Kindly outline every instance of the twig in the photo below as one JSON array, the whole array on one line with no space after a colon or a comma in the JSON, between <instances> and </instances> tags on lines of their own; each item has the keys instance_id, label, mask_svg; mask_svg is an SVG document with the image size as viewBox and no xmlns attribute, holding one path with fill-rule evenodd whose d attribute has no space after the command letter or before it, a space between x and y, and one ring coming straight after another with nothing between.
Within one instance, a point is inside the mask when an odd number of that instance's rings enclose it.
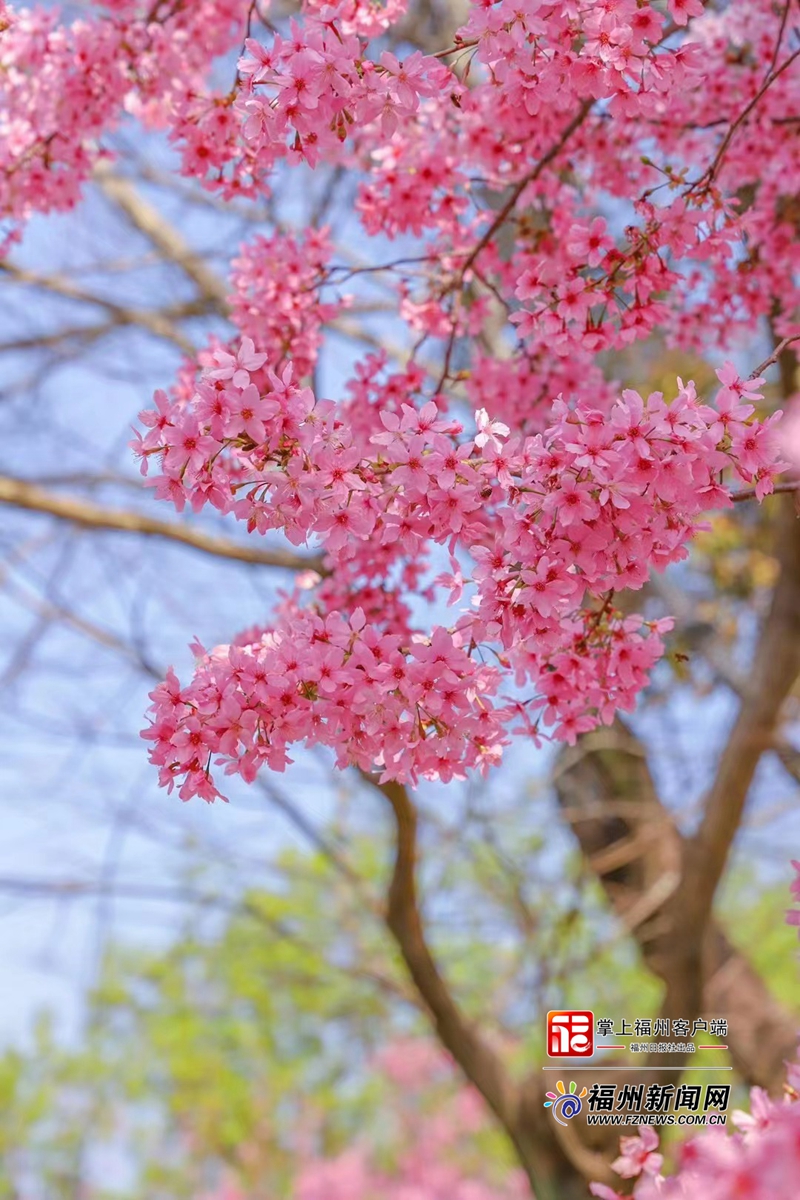
<instances>
[{"instance_id":1,"label":"twig","mask_svg":"<svg viewBox=\"0 0 800 1200\"><path fill-rule=\"evenodd\" d=\"M785 338L779 343L771 355L756 367L748 378L753 379L760 377L768 367L777 363L781 355L788 346L800 339L800 334L796 334Z\"/></svg>"},{"instance_id":2,"label":"twig","mask_svg":"<svg viewBox=\"0 0 800 1200\"><path fill-rule=\"evenodd\" d=\"M128 219L168 261L175 263L195 284L206 301L222 315L226 315L228 310L226 285L189 245L175 227L163 217L161 213L140 194L130 180L112 173L104 163L95 170L95 181L104 193L125 215Z\"/></svg>"},{"instance_id":3,"label":"twig","mask_svg":"<svg viewBox=\"0 0 800 1200\"><path fill-rule=\"evenodd\" d=\"M741 126L769 88L788 68L800 55L800 47L790 55L778 69L770 73L756 94L732 123L708 169L704 173L692 186L690 190L694 190L707 181L707 187L713 183L727 149L736 132Z\"/></svg>"},{"instance_id":4,"label":"twig","mask_svg":"<svg viewBox=\"0 0 800 1200\"><path fill-rule=\"evenodd\" d=\"M196 349L191 339L161 312L117 303L79 287L63 276L41 276L24 268L19 267L7 260L0 260L0 278L5 275L17 283L45 290L68 299L100 307L111 315L115 323L123 325L137 325L149 331L156 336L172 342L187 355L192 356Z\"/></svg>"},{"instance_id":5,"label":"twig","mask_svg":"<svg viewBox=\"0 0 800 1200\"><path fill-rule=\"evenodd\" d=\"M508 199L467 257L462 265L458 274L458 286L463 287L466 274L497 232L509 217L526 188L538 178L542 172L558 155L572 135L582 124L592 107L593 101L587 100L581 106L555 142L542 156L535 165L514 187ZM456 314L454 310L442 371L436 384L434 395L439 393L448 377L456 336ZM454 289L455 284L450 284L443 296Z\"/></svg>"},{"instance_id":6,"label":"twig","mask_svg":"<svg viewBox=\"0 0 800 1200\"><path fill-rule=\"evenodd\" d=\"M538 178L543 170L560 152L573 133L580 127L592 107L593 101L585 101L580 107L574 117L564 129L558 139L538 161L532 170L525 175L514 188L509 198L466 259L461 269L461 278L463 278L468 269L486 247L494 235L507 219L527 186Z\"/></svg>"},{"instance_id":7,"label":"twig","mask_svg":"<svg viewBox=\"0 0 800 1200\"><path fill-rule=\"evenodd\" d=\"M800 488L800 481L793 481L791 482L779 483L774 485L772 492L767 494L780 494L797 492ZM734 502L748 501L757 497L757 489L754 487L737 491L730 494L730 498Z\"/></svg>"},{"instance_id":8,"label":"twig","mask_svg":"<svg viewBox=\"0 0 800 1200\"><path fill-rule=\"evenodd\" d=\"M770 64L768 68L766 78L768 78L775 70L781 47L791 5L792 0L786 0L784 8L774 51Z\"/></svg>"}]
</instances>

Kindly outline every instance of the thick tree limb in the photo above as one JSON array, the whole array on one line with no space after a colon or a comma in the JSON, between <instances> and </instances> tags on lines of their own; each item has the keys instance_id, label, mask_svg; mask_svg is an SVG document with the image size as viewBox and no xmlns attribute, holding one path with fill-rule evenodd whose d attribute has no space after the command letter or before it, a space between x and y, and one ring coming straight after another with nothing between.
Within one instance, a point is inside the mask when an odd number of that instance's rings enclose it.
<instances>
[{"instance_id":1,"label":"thick tree limb","mask_svg":"<svg viewBox=\"0 0 800 1200\"><path fill-rule=\"evenodd\" d=\"M507 1128L516 1126L518 1096L499 1057L457 1007L433 959L426 942L417 903L415 874L416 864L417 813L404 786L393 782L376 784L387 798L393 810L396 827L396 855L388 899L387 924L396 940L413 980L428 1006L443 1044L456 1059Z\"/></svg>"},{"instance_id":2,"label":"thick tree limb","mask_svg":"<svg viewBox=\"0 0 800 1200\"><path fill-rule=\"evenodd\" d=\"M703 815L697 832L686 845L683 879L679 906L685 926L695 935L688 941L684 971L690 976L695 969L698 947L743 814L749 790L762 754L773 745L783 704L800 673L800 524L793 499L787 497L782 501L778 527L778 554L780 573L756 648L749 686L721 756L713 784L705 799Z\"/></svg>"},{"instance_id":3,"label":"thick tree limb","mask_svg":"<svg viewBox=\"0 0 800 1200\"><path fill-rule=\"evenodd\" d=\"M314 570L325 574L320 558L300 555L279 549L269 550L221 537L187 525L153 519L141 513L111 509L86 501L61 496L25 481L0 475L0 503L21 509L43 513L85 528L124 532L159 538L185 545L215 557L259 565L285 568L291 570Z\"/></svg>"},{"instance_id":4,"label":"thick tree limb","mask_svg":"<svg viewBox=\"0 0 800 1200\"><path fill-rule=\"evenodd\" d=\"M700 1001L702 948L717 886L726 867L761 755L774 744L783 704L800 674L800 524L795 496L784 496L779 502L776 536L779 577L756 645L748 688L719 761L716 775L703 805L703 813L697 833L684 844L682 882L674 901L673 928L684 930L684 937L675 940L673 962L667 976L666 1014L693 1016ZM780 369L782 393L787 397L793 392L797 360L785 340L774 351Z\"/></svg>"},{"instance_id":5,"label":"thick tree limb","mask_svg":"<svg viewBox=\"0 0 800 1200\"><path fill-rule=\"evenodd\" d=\"M709 626L697 643L697 653L703 657L719 681L725 685L742 699L751 691L751 678L730 662L730 656L715 634L713 628ZM664 602L669 612L676 620L678 628L691 626L696 619L695 602L663 575L656 575L651 578L649 586ZM771 744L771 748L789 776L796 782L800 783L800 753L776 727Z\"/></svg>"},{"instance_id":6,"label":"thick tree limb","mask_svg":"<svg viewBox=\"0 0 800 1200\"><path fill-rule=\"evenodd\" d=\"M683 858L680 832L658 796L641 742L619 720L610 729L596 730L582 738L576 747L563 752L555 775L556 795L590 867L595 871L617 916L639 946L645 965L662 978L668 977L672 964L671 944L688 932L674 927L668 903L680 884ZM729 1023L728 1043L734 1065L745 1080L779 1094L785 1073L784 1060L793 1056L797 1040L797 1020L777 1003L744 955L732 945L720 927L712 922L702 944L701 1013L728 1017Z\"/></svg>"},{"instance_id":7,"label":"thick tree limb","mask_svg":"<svg viewBox=\"0 0 800 1200\"><path fill-rule=\"evenodd\" d=\"M396 834L396 854L389 892L386 920L414 983L431 1016L440 1041L454 1059L470 1082L479 1090L509 1136L538 1200L586 1200L586 1179L615 1180L606 1158L548 1119L542 1103L545 1089L540 1073L529 1078L523 1088L515 1084L501 1059L481 1032L459 1008L435 962L426 941L416 895L417 811L405 788L396 782L378 783L372 776L365 777L387 797L394 815Z\"/></svg>"}]
</instances>

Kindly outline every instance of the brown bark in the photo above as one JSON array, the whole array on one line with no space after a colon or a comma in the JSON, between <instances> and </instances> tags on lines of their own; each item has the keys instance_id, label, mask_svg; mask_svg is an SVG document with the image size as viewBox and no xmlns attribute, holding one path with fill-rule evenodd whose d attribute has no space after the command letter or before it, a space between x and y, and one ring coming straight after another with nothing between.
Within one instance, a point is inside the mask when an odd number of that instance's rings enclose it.
<instances>
[{"instance_id":1,"label":"brown bark","mask_svg":"<svg viewBox=\"0 0 800 1200\"><path fill-rule=\"evenodd\" d=\"M697 832L682 843L681 881L669 904L668 926L679 935L662 938L663 972L666 988L663 1013L669 1017L693 1017L701 1010L709 927L715 893L726 867L761 756L779 740L781 710L800 673L800 526L796 496L784 495L777 500L778 514L775 529L775 551L779 566L779 576L756 645L748 681L737 716L719 760L715 778L703 804L703 812ZM798 361L791 346L773 337L783 397L792 395Z\"/></svg>"},{"instance_id":2,"label":"brown bark","mask_svg":"<svg viewBox=\"0 0 800 1200\"><path fill-rule=\"evenodd\" d=\"M573 1132L554 1123L542 1106L546 1089L540 1072L519 1086L488 1039L458 1006L428 947L416 893L417 812L404 786L392 782L381 784L369 779L387 797L393 812L396 831L396 853L385 918L414 983L429 1012L438 1037L468 1079L478 1089L508 1135L538 1200L588 1200L587 1180L595 1179L613 1183L616 1179L608 1167L607 1146L602 1147L606 1154L596 1153Z\"/></svg>"},{"instance_id":3,"label":"brown bark","mask_svg":"<svg viewBox=\"0 0 800 1200\"><path fill-rule=\"evenodd\" d=\"M619 720L611 728L587 734L575 748L563 752L555 780L558 799L588 863L596 873L621 923L637 942L645 965L668 984L675 959L675 945L692 932L675 925L671 903L680 888L684 858L682 837L658 796L641 742ZM798 1035L796 1018L781 1008L742 952L733 946L722 928L712 920L701 942L700 1014L727 1017L729 1024L728 1043L734 1065L744 1079L779 1095L785 1073L784 1061L793 1055Z\"/></svg>"},{"instance_id":4,"label":"brown bark","mask_svg":"<svg viewBox=\"0 0 800 1200\"><path fill-rule=\"evenodd\" d=\"M191 526L151 518L143 513L111 509L86 501L60 495L23 480L0 475L0 503L25 510L43 513L84 528L132 533L177 542L218 558L224 558L246 563L296 570L312 569L325 574L321 561L318 557L305 556L281 549L267 550L252 544L236 542Z\"/></svg>"}]
</instances>

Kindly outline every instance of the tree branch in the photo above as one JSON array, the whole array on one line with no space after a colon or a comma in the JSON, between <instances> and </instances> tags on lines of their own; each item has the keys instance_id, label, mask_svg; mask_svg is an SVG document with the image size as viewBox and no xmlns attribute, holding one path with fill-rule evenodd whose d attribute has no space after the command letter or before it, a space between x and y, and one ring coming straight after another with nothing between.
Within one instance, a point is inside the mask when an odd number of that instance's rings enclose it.
<instances>
[{"instance_id":1,"label":"tree branch","mask_svg":"<svg viewBox=\"0 0 800 1200\"><path fill-rule=\"evenodd\" d=\"M426 942L417 903L415 874L416 860L417 812L404 786L395 782L375 783L391 804L396 826L396 856L389 892L386 919L416 986L423 997L433 1017L440 1039L484 1097L509 1131L516 1125L518 1099L513 1085L500 1059L457 1007L433 959Z\"/></svg>"},{"instance_id":2,"label":"tree branch","mask_svg":"<svg viewBox=\"0 0 800 1200\"><path fill-rule=\"evenodd\" d=\"M790 494L800 492L800 481L789 481L781 483L774 484L773 491L768 495L779 494ZM753 487L731 492L730 496L733 503L747 501L757 498L757 489Z\"/></svg>"},{"instance_id":3,"label":"tree branch","mask_svg":"<svg viewBox=\"0 0 800 1200\"><path fill-rule=\"evenodd\" d=\"M165 258L181 268L188 278L193 281L208 304L222 315L228 315L227 286L191 248L176 228L152 205L142 196L130 180L113 173L107 164L100 164L95 172L95 181L102 191Z\"/></svg>"},{"instance_id":4,"label":"tree branch","mask_svg":"<svg viewBox=\"0 0 800 1200\"><path fill-rule=\"evenodd\" d=\"M190 904L196 907L218 909L233 919L242 914L271 931L275 937L298 946L312 947L298 936L297 931L278 918L271 917L258 902L258 894L252 897L231 898L186 887L170 887L105 880L97 881L65 878L57 879L0 876L0 893L32 900L53 900L57 902L67 902L105 896L117 899L183 905ZM407 995L394 979L368 966L348 964L346 968L332 964L334 968L372 984L391 997L413 1003L414 997Z\"/></svg>"},{"instance_id":5,"label":"tree branch","mask_svg":"<svg viewBox=\"0 0 800 1200\"><path fill-rule=\"evenodd\" d=\"M148 537L156 537L185 545L215 557L253 564L295 570L314 570L321 574L327 574L320 557L298 555L288 551L263 549L215 535L190 526L151 518L141 513L110 509L85 501L60 496L25 481L0 475L0 503L21 509L43 513L85 528L133 533Z\"/></svg>"},{"instance_id":6,"label":"tree branch","mask_svg":"<svg viewBox=\"0 0 800 1200\"><path fill-rule=\"evenodd\" d=\"M619 719L611 728L593 731L561 754L554 777L557 797L589 866L595 872L623 928L635 938L647 968L667 980L673 958L663 950L685 934L670 921L669 900L679 884L682 865L682 838L673 820L661 802L641 742ZM703 948L702 1013L729 1017L728 1043L734 1065L746 1081L780 1094L785 1073L784 1060L792 1055L797 1041L796 1019L779 1005L745 956L733 946L720 926L711 922Z\"/></svg>"},{"instance_id":7,"label":"tree branch","mask_svg":"<svg viewBox=\"0 0 800 1200\"><path fill-rule=\"evenodd\" d=\"M539 177L544 169L556 158L572 135L582 124L593 107L593 101L584 101L571 120L564 128L558 138L525 176L514 185L506 201L467 257L460 270L460 276L462 280L469 269L509 217L525 189Z\"/></svg>"},{"instance_id":8,"label":"tree branch","mask_svg":"<svg viewBox=\"0 0 800 1200\"><path fill-rule=\"evenodd\" d=\"M416 894L417 812L404 786L395 782L381 783L364 772L364 777L388 799L395 817L396 851L385 922L395 939L413 981L432 1018L440 1042L447 1049L470 1082L479 1090L509 1136L538 1200L585 1200L587 1179L613 1180L607 1161L569 1134L561 1137L561 1130L547 1119L542 1105L544 1090L540 1076L529 1077L522 1089L515 1084L501 1059L475 1025L461 1012L434 960L426 941Z\"/></svg>"},{"instance_id":9,"label":"tree branch","mask_svg":"<svg viewBox=\"0 0 800 1200\"><path fill-rule=\"evenodd\" d=\"M158 681L163 680L164 672L149 662L139 649L127 643L113 632L81 616L62 604L56 603L48 598L30 594L6 577L2 583L2 588L26 609L35 613L43 626L59 621L106 648L122 654L136 664L145 674ZM14 680L21 665L16 659L19 652L25 649L23 642L0 678L0 685L5 686Z\"/></svg>"},{"instance_id":10,"label":"tree branch","mask_svg":"<svg viewBox=\"0 0 800 1200\"><path fill-rule=\"evenodd\" d=\"M686 880L688 908L693 922L706 923L713 897L726 865L732 843L739 826L750 787L762 754L773 745L781 709L800 672L800 524L793 499L787 498L781 505L778 528L780 573L755 652L749 686L719 762L715 779L705 801L703 816L697 834L689 841Z\"/></svg>"},{"instance_id":11,"label":"tree branch","mask_svg":"<svg viewBox=\"0 0 800 1200\"><path fill-rule=\"evenodd\" d=\"M775 70L771 69L759 90L746 105L731 124L711 164L702 177L692 186L693 190L707 182L708 186L713 184L729 145L735 134L772 85L793 63L800 55L799 47Z\"/></svg>"},{"instance_id":12,"label":"tree branch","mask_svg":"<svg viewBox=\"0 0 800 1200\"><path fill-rule=\"evenodd\" d=\"M782 705L800 674L800 525L795 497L788 495L780 503L776 531L779 576L757 644L748 683L739 712L718 765L716 776L706 799L699 829L688 845L686 888L687 912L692 922L704 923L708 918L716 889L725 867L756 769L763 752L774 744ZM793 389L797 360L790 346L793 339L776 340L773 356L780 369L782 394L788 398Z\"/></svg>"},{"instance_id":13,"label":"tree branch","mask_svg":"<svg viewBox=\"0 0 800 1200\"><path fill-rule=\"evenodd\" d=\"M42 289L66 299L96 306L107 311L116 325L137 325L158 337L171 342L189 356L193 356L196 350L193 341L169 318L169 309L165 312L140 308L115 302L79 287L70 280L59 275L47 276L39 275L5 260L0 260L0 272L19 284ZM191 315L195 312L206 311L205 307L194 304L177 308L177 315Z\"/></svg>"},{"instance_id":14,"label":"tree branch","mask_svg":"<svg viewBox=\"0 0 800 1200\"><path fill-rule=\"evenodd\" d=\"M785 338L776 346L771 355L764 360L751 372L750 379L754 379L760 377L767 368L779 362L789 346L800 340L800 334L795 334Z\"/></svg>"},{"instance_id":15,"label":"tree branch","mask_svg":"<svg viewBox=\"0 0 800 1200\"><path fill-rule=\"evenodd\" d=\"M749 692L752 685L749 676L739 670L732 664L726 651L710 626L706 635L702 636L697 645L697 653L705 659L719 681L725 685L742 700ZM676 619L678 629L691 626L696 619L696 609L694 601L662 575L654 574L648 583L652 591L662 599L671 615ZM800 753L777 729L772 739L771 748L791 778L800 784Z\"/></svg>"},{"instance_id":16,"label":"tree branch","mask_svg":"<svg viewBox=\"0 0 800 1200\"><path fill-rule=\"evenodd\" d=\"M755 650L748 687L718 763L716 774L703 806L703 813L697 833L683 844L682 881L671 910L673 929L683 931L670 950L673 960L668 971L664 1015L694 1017L701 1001L702 951L716 890L727 864L755 773L764 751L773 746L783 704L800 674L800 525L794 496L785 496L779 504L776 531L779 574L768 613L762 625ZM788 397L793 387L797 359L787 346L776 347L783 394Z\"/></svg>"}]
</instances>

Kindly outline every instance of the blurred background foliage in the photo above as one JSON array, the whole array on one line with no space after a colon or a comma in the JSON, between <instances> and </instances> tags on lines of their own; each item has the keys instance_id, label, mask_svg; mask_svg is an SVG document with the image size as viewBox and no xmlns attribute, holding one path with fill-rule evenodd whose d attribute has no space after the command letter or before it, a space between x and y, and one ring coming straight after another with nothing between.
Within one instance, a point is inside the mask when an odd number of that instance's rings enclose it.
<instances>
[{"instance_id":1,"label":"blurred background foliage","mask_svg":"<svg viewBox=\"0 0 800 1200\"><path fill-rule=\"evenodd\" d=\"M324 854L290 852L280 855L281 887L244 893L239 903L220 911L211 892L192 909L184 928L166 952L151 953L121 943L109 945L78 1041L65 1048L43 1014L26 1050L8 1050L0 1060L0 1197L182 1200L205 1195L277 1200L294 1195L308 1163L340 1162L351 1146L367 1146L390 1177L409 1145L408 1116L426 1123L464 1092L456 1070L438 1050L401 964L382 932L378 902L387 872L372 838L353 841L348 862L360 880L357 887ZM569 855L562 905L536 888L535 860L546 855L544 840L531 837L512 867L490 845L480 845L468 863L459 855L427 901L437 955L468 1011L519 1066L545 1061L540 1015L547 1002L579 1006L590 996L596 1014L646 1016L657 1013L661 990L608 920L598 885L585 877L579 855ZM793 931L774 919L786 896L742 871L729 881L721 910L725 925L779 1000L800 1016ZM483 1117L456 1146L459 1169L472 1180L508 1180L514 1159L503 1136ZM511 881L524 863L527 896L517 895ZM697 1052L693 1064L720 1063L720 1053ZM707 1080L688 1071L686 1083ZM747 1102L739 1084L734 1102ZM202 871L191 884L202 892Z\"/></svg>"}]
</instances>

